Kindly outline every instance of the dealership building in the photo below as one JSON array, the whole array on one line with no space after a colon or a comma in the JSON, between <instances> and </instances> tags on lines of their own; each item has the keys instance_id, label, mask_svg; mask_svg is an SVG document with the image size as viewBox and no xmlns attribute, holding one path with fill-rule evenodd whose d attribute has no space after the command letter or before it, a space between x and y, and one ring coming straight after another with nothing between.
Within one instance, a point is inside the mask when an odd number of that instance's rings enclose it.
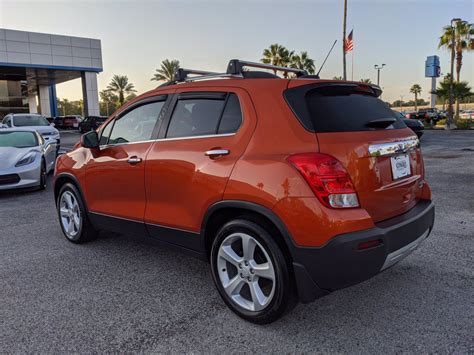
<instances>
[{"instance_id":1,"label":"dealership building","mask_svg":"<svg viewBox=\"0 0 474 355\"><path fill-rule=\"evenodd\" d=\"M40 113L49 117L58 116L56 89L56 84L75 79L81 79L85 115L100 116L97 76L103 69L100 40L87 38L4 29L0 29L0 118L9 113Z\"/></svg>"}]
</instances>

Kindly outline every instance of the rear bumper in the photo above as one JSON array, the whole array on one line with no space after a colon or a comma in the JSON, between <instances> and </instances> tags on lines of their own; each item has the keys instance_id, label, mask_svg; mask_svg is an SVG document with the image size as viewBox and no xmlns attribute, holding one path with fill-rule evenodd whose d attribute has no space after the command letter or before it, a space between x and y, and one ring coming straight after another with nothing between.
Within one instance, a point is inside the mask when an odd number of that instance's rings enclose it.
<instances>
[{"instance_id":1,"label":"rear bumper","mask_svg":"<svg viewBox=\"0 0 474 355\"><path fill-rule=\"evenodd\" d=\"M356 284L368 279L398 262L411 253L430 234L434 221L434 206L432 202L427 200L422 200L412 209L404 214L376 224L376 228L337 236L324 246L319 248L299 247L294 246L291 251L293 258L293 264L299 297L302 302L309 302L332 291ZM358 250L359 244L379 239L380 244L368 249Z\"/></svg>"}]
</instances>

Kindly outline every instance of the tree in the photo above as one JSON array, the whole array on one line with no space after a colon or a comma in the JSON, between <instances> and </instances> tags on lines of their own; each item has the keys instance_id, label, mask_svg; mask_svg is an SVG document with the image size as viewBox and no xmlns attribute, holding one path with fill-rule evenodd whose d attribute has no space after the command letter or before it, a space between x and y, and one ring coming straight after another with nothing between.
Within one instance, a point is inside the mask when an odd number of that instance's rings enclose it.
<instances>
[{"instance_id":1,"label":"tree","mask_svg":"<svg viewBox=\"0 0 474 355\"><path fill-rule=\"evenodd\" d=\"M371 79L367 78L365 79L360 79L360 82L370 84L372 83Z\"/></svg>"},{"instance_id":2,"label":"tree","mask_svg":"<svg viewBox=\"0 0 474 355\"><path fill-rule=\"evenodd\" d=\"M417 111L418 96L421 92L422 90L420 85L418 84L414 84L410 89L410 93L413 93L415 97L415 111Z\"/></svg>"},{"instance_id":3,"label":"tree","mask_svg":"<svg viewBox=\"0 0 474 355\"><path fill-rule=\"evenodd\" d=\"M99 92L101 103L104 107L105 108L106 116L109 116L111 112L115 111L118 98L114 93L108 90L103 90Z\"/></svg>"},{"instance_id":4,"label":"tree","mask_svg":"<svg viewBox=\"0 0 474 355\"><path fill-rule=\"evenodd\" d=\"M334 75L333 80L343 80L343 77L341 76L335 76Z\"/></svg>"},{"instance_id":5,"label":"tree","mask_svg":"<svg viewBox=\"0 0 474 355\"><path fill-rule=\"evenodd\" d=\"M268 48L264 49L263 53L263 57L261 60L262 63L269 64L277 66L288 66L291 62L291 58L294 52L289 50L283 46L275 43ZM284 77L287 77L287 72L284 72ZM273 69L274 73L277 74L277 70Z\"/></svg>"},{"instance_id":6,"label":"tree","mask_svg":"<svg viewBox=\"0 0 474 355\"><path fill-rule=\"evenodd\" d=\"M455 100L460 101L465 98L472 96L474 94L466 81L460 82L453 82L453 95ZM445 100L449 97L450 85L450 81L442 81L436 90L431 92L436 95L439 99ZM456 108L456 117L459 117L459 105Z\"/></svg>"},{"instance_id":7,"label":"tree","mask_svg":"<svg viewBox=\"0 0 474 355\"><path fill-rule=\"evenodd\" d=\"M298 69L306 70L309 74L314 74L315 72L315 67L314 60L309 57L307 52L303 51L299 54L295 54L291 57L290 62L291 60L290 67Z\"/></svg>"},{"instance_id":8,"label":"tree","mask_svg":"<svg viewBox=\"0 0 474 355\"><path fill-rule=\"evenodd\" d=\"M174 77L174 73L180 68L180 63L178 60L174 60L164 59L160 65L160 69L156 69L156 72L151 80L158 81L163 81L168 82L173 81Z\"/></svg>"},{"instance_id":9,"label":"tree","mask_svg":"<svg viewBox=\"0 0 474 355\"><path fill-rule=\"evenodd\" d=\"M129 82L128 76L123 75L114 75L106 90L111 92L117 95L118 99L118 106L122 106L125 101L125 95L128 95L136 91L133 84Z\"/></svg>"},{"instance_id":10,"label":"tree","mask_svg":"<svg viewBox=\"0 0 474 355\"><path fill-rule=\"evenodd\" d=\"M439 48L444 48L450 51L452 47L453 35L454 37L454 47L456 55L456 81L459 82L463 58L463 52L466 51L474 50L474 24L471 24L466 21L457 21L453 29L450 25L443 27L443 33L439 41Z\"/></svg>"}]
</instances>

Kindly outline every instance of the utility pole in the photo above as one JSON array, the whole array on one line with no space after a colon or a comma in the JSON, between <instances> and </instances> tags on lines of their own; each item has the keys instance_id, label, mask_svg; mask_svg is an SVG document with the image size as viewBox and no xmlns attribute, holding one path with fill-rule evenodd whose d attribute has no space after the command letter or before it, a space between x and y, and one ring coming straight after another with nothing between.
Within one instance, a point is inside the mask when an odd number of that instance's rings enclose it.
<instances>
[{"instance_id":1,"label":"utility pole","mask_svg":"<svg viewBox=\"0 0 474 355\"><path fill-rule=\"evenodd\" d=\"M399 106L401 112L403 100L404 95L400 95L400 99Z\"/></svg>"},{"instance_id":2,"label":"utility pole","mask_svg":"<svg viewBox=\"0 0 474 355\"><path fill-rule=\"evenodd\" d=\"M454 76L454 71L455 49L455 33L456 31L454 25L453 27L453 22L457 23L457 22L461 20L460 18L453 18L451 21L451 29L452 33L451 34L452 38L451 49L451 65L450 72L451 74L450 79L449 94L448 115L446 125L446 129L450 130L453 122L454 122L454 111L453 107L454 95L454 82L453 84Z\"/></svg>"},{"instance_id":3,"label":"utility pole","mask_svg":"<svg viewBox=\"0 0 474 355\"><path fill-rule=\"evenodd\" d=\"M343 25L343 38L342 42L343 56L343 80L346 80L347 73L346 70L346 47L345 49L346 43L346 28L347 8L347 0L344 0L344 6Z\"/></svg>"},{"instance_id":4,"label":"utility pole","mask_svg":"<svg viewBox=\"0 0 474 355\"><path fill-rule=\"evenodd\" d=\"M378 64L374 65L374 67L377 71L377 86L380 86L380 70L387 64L377 65Z\"/></svg>"}]
</instances>

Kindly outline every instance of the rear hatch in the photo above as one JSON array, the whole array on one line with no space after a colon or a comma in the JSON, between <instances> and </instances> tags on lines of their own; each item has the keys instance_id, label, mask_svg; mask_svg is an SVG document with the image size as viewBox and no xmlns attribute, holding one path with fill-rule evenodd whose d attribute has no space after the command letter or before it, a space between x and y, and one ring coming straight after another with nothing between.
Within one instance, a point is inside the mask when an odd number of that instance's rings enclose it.
<instances>
[{"instance_id":1,"label":"rear hatch","mask_svg":"<svg viewBox=\"0 0 474 355\"><path fill-rule=\"evenodd\" d=\"M344 165L350 175L356 189L361 207L367 210L375 222L381 221L401 214L414 207L421 193L421 182L424 174L422 157L417 137L389 107L377 97L382 93L378 87L363 84L334 82L303 84L303 80L291 80L289 88L285 93L285 98L295 114L305 128L315 133L319 144L319 152L334 156Z\"/></svg>"}]
</instances>

